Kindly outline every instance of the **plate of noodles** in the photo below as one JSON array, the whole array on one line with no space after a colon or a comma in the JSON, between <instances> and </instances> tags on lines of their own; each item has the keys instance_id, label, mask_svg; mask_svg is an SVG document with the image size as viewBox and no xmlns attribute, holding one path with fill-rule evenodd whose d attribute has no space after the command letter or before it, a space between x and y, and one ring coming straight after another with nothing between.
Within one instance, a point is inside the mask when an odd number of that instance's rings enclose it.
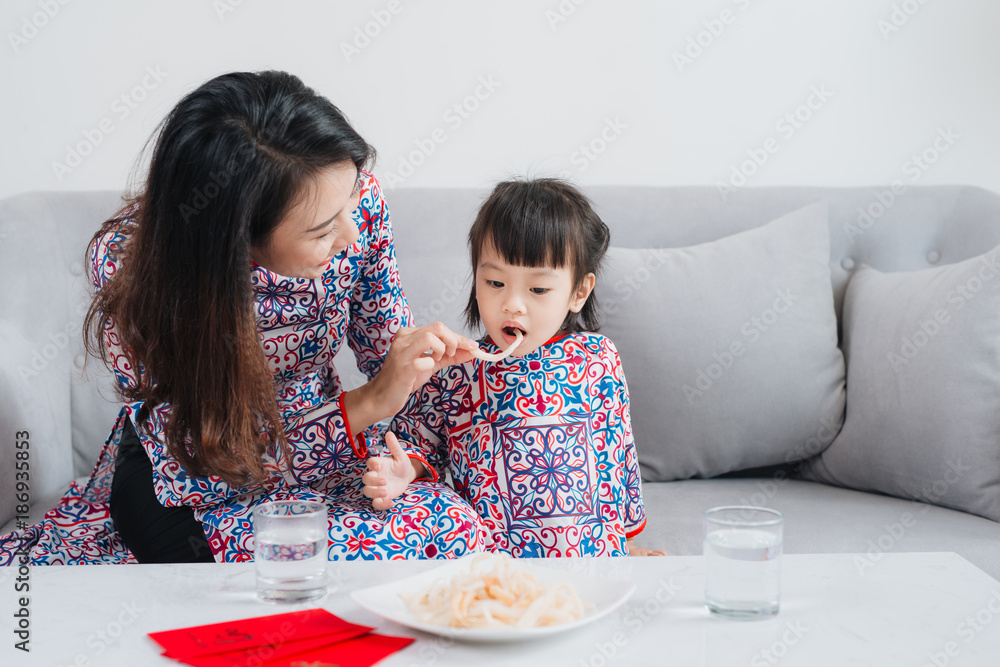
<instances>
[{"instance_id":1,"label":"plate of noodles","mask_svg":"<svg viewBox=\"0 0 1000 667\"><path fill-rule=\"evenodd\" d=\"M449 562L441 567L397 581L352 592L352 597L359 605L371 612L404 626L434 634L467 641L514 641L535 638L570 630L592 622L610 613L624 603L636 588L635 583L560 571L532 564L525 560L515 560L506 555L478 554Z\"/></svg>"}]
</instances>

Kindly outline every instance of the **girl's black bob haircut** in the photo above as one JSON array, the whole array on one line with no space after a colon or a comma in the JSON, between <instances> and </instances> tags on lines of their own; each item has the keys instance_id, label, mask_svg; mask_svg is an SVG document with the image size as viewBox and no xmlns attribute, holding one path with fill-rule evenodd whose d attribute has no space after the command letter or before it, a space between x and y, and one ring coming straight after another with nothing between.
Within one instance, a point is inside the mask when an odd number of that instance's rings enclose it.
<instances>
[{"instance_id":1,"label":"girl's black bob haircut","mask_svg":"<svg viewBox=\"0 0 1000 667\"><path fill-rule=\"evenodd\" d=\"M554 178L534 179L511 180L498 183L479 210L468 237L473 273L473 285L465 312L466 320L470 329L478 329L481 323L476 294L476 272L484 246L489 243L507 263L518 266L535 267L571 267L575 289L589 272L597 275L610 239L609 229L595 212L589 199L566 181ZM564 332L597 331L600 325L596 294L592 292L580 313L569 312L561 328Z\"/></svg>"}]
</instances>

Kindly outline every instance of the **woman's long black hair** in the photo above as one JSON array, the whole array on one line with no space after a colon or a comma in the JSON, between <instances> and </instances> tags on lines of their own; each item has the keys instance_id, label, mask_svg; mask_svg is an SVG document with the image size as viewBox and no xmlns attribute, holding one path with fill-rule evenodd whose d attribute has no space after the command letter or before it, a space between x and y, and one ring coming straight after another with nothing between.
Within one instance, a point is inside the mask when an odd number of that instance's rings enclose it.
<instances>
[{"instance_id":1,"label":"woman's long black hair","mask_svg":"<svg viewBox=\"0 0 1000 667\"><path fill-rule=\"evenodd\" d=\"M143 188L118 215L104 223L90 243L113 231L127 232L120 269L96 295L83 325L88 350L112 364L103 337L113 321L131 368L144 370L138 387L118 388L123 401L145 401L136 426L141 426L157 404L171 405L164 436L169 451L190 473L199 476L213 474L235 484L264 478L261 454L272 445L288 449L277 408L273 379L255 325L250 260L251 247L265 248L275 228L323 169L350 161L360 170L374 160L374 152L333 104L287 72L234 72L211 79L183 98L161 123ZM133 218L136 225L121 225L124 218Z\"/></svg>"}]
</instances>

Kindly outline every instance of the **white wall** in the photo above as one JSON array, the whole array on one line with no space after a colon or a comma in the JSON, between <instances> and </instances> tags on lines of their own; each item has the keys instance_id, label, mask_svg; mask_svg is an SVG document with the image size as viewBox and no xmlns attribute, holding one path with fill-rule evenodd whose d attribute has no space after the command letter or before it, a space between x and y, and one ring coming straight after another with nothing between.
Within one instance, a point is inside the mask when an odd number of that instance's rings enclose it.
<instances>
[{"instance_id":1,"label":"white wall","mask_svg":"<svg viewBox=\"0 0 1000 667\"><path fill-rule=\"evenodd\" d=\"M162 2L4 0L0 15L4 39L0 49L0 197L28 190L120 188L157 122L181 96L212 76L229 70L277 68L291 71L339 105L381 155L377 172L383 182L416 186L484 185L513 173L567 174L582 184L715 184L728 179L754 153L763 166L746 163L747 184L876 185L898 179L910 184L965 183L1000 191L1000 4L994 0L585 0L477 2L414 0L271 2L263 0L177 0ZM343 51L366 28L376 36L349 58ZM88 148L87 134L98 146L62 170L70 147ZM698 38L707 45L685 65L676 60ZM398 179L401 161L412 156L422 164ZM439 128L431 155L417 150ZM796 128L782 118L797 110L804 121ZM455 104L475 107L463 119L452 110ZM119 98L133 93L143 99L130 108ZM589 159L579 149L589 144L602 152ZM924 152L934 163L920 166L911 158ZM810 94L814 90L829 91L827 100Z\"/></svg>"}]
</instances>

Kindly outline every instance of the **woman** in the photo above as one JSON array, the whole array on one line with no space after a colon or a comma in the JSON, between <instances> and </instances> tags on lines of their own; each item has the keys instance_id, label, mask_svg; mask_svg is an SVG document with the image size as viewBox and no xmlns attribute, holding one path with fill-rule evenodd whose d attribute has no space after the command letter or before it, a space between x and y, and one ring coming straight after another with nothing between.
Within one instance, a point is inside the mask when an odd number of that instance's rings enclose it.
<instances>
[{"instance_id":1,"label":"woman","mask_svg":"<svg viewBox=\"0 0 1000 667\"><path fill-rule=\"evenodd\" d=\"M252 509L264 501L289 498L322 500L330 505L330 558L445 557L487 548L488 534L474 511L449 488L425 480L386 509L363 498L361 476L382 441L376 422L396 414L410 394L442 366L468 361L476 344L438 324L416 330L397 273L389 213L376 180L366 170L375 153L331 103L285 72L231 73L213 79L182 99L163 122L143 192L97 232L88 250L96 294L84 324L88 348L114 370L124 407L84 492L70 493L47 527L36 528L34 562L82 562L125 559L118 538L140 562L253 559ZM355 391L343 392L331 361L345 338L369 382ZM91 530L64 535L65 513L82 509Z\"/></svg>"}]
</instances>

